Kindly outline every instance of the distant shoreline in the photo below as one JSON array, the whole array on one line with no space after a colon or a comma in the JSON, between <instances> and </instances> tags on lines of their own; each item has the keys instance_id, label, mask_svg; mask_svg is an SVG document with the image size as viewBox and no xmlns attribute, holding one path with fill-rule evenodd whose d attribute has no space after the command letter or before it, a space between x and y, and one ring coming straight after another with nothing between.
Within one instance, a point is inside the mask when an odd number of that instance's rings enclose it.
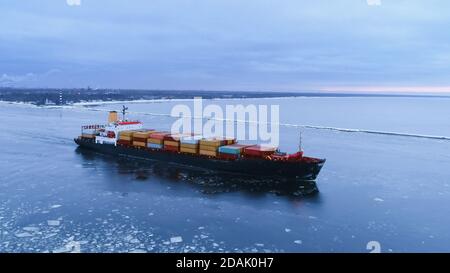
<instances>
[{"instance_id":1,"label":"distant shoreline","mask_svg":"<svg viewBox=\"0 0 450 273\"><path fill-rule=\"evenodd\" d=\"M102 104L130 103L184 100L191 100L195 97L201 97L204 99L250 99L254 98L269 99L275 99L301 97L394 97L439 98L450 98L450 95L420 94L396 94L362 93L333 93L311 92L261 92L257 91L253 92L247 91L200 91L158 90L126 90L122 89L118 90L108 89L69 89L17 88L0 88L0 101L14 103L31 104L39 106L52 106L73 105L86 106Z\"/></svg>"}]
</instances>

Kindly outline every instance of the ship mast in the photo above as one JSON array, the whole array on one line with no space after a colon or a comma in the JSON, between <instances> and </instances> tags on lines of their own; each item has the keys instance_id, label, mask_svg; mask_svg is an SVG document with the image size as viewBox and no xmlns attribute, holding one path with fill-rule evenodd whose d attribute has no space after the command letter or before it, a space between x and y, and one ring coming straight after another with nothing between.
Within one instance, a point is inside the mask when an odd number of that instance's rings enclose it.
<instances>
[{"instance_id":1,"label":"ship mast","mask_svg":"<svg viewBox=\"0 0 450 273\"><path fill-rule=\"evenodd\" d=\"M126 112L128 109L129 108L124 105L123 106L122 112L123 116L123 119L121 120L125 121L125 118Z\"/></svg>"},{"instance_id":2,"label":"ship mast","mask_svg":"<svg viewBox=\"0 0 450 273\"><path fill-rule=\"evenodd\" d=\"M302 145L302 132L300 129L299 136L299 152L303 152Z\"/></svg>"}]
</instances>

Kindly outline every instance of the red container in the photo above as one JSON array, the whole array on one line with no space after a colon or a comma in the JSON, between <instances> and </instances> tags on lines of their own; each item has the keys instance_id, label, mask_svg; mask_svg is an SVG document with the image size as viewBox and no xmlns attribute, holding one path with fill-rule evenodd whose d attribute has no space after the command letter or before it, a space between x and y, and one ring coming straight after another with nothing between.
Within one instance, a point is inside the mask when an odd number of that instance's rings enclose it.
<instances>
[{"instance_id":1,"label":"red container","mask_svg":"<svg viewBox=\"0 0 450 273\"><path fill-rule=\"evenodd\" d=\"M132 145L132 141L124 140L119 140L118 139L117 144L126 146L130 146Z\"/></svg>"},{"instance_id":2,"label":"red container","mask_svg":"<svg viewBox=\"0 0 450 273\"><path fill-rule=\"evenodd\" d=\"M235 160L239 158L239 156L234 154L231 154L219 153L218 156L219 159L231 160Z\"/></svg>"},{"instance_id":3,"label":"red container","mask_svg":"<svg viewBox=\"0 0 450 273\"><path fill-rule=\"evenodd\" d=\"M133 141L142 142L146 143L147 142L147 138L143 138L133 137Z\"/></svg>"},{"instance_id":4,"label":"red container","mask_svg":"<svg viewBox=\"0 0 450 273\"><path fill-rule=\"evenodd\" d=\"M169 151L175 152L179 152L179 147L175 146L171 146L165 145L164 148L164 150Z\"/></svg>"},{"instance_id":5,"label":"red container","mask_svg":"<svg viewBox=\"0 0 450 273\"><path fill-rule=\"evenodd\" d=\"M168 135L170 134L167 132L158 132L150 134L150 137L149 138L161 140L164 140L164 138L167 134Z\"/></svg>"},{"instance_id":6,"label":"red container","mask_svg":"<svg viewBox=\"0 0 450 273\"><path fill-rule=\"evenodd\" d=\"M244 148L244 155L254 157L263 157L271 155L275 153L276 149L275 147L267 147L258 145L254 145L246 148Z\"/></svg>"},{"instance_id":7,"label":"red container","mask_svg":"<svg viewBox=\"0 0 450 273\"><path fill-rule=\"evenodd\" d=\"M183 135L175 134L168 134L164 136L164 140L171 141L179 141L182 136Z\"/></svg>"},{"instance_id":8,"label":"red container","mask_svg":"<svg viewBox=\"0 0 450 273\"><path fill-rule=\"evenodd\" d=\"M233 144L227 145L225 146L230 147L243 148L256 146L254 145L242 144L238 144L237 143Z\"/></svg>"}]
</instances>

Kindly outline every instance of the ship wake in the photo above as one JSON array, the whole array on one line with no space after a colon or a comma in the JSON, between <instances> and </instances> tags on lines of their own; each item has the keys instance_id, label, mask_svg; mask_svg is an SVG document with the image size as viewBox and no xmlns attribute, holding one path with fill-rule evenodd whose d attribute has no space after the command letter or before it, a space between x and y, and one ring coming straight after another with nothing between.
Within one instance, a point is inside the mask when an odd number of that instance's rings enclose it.
<instances>
[{"instance_id":1,"label":"ship wake","mask_svg":"<svg viewBox=\"0 0 450 273\"><path fill-rule=\"evenodd\" d=\"M286 127L302 129L309 129L322 130L342 132L351 133L358 133L390 136L418 138L438 140L450 140L450 136L445 136L422 134L418 134L401 132L387 131L353 128L345 128L328 126L310 125L298 124L282 123L277 124L281 127ZM185 118L197 119L216 120L228 122L256 124L260 125L264 123L250 120L238 120L240 119L233 120L227 119L207 118L195 116L186 116ZM159 116L173 118L180 118L168 114L162 113L142 112L130 111L129 113L131 114L149 116ZM84 108L77 108L90 111L109 112L111 110L107 109ZM273 123L267 122L266 125L270 125ZM277 125L276 123L273 125Z\"/></svg>"}]
</instances>

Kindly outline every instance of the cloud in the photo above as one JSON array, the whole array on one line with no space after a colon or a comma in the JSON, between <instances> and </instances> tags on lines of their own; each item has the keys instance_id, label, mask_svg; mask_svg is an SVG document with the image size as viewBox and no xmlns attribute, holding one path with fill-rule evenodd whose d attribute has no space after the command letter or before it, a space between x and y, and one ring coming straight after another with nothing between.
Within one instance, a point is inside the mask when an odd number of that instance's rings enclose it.
<instances>
[{"instance_id":1,"label":"cloud","mask_svg":"<svg viewBox=\"0 0 450 273\"><path fill-rule=\"evenodd\" d=\"M36 75L32 73L27 73L23 75L9 75L5 73L0 77L0 85L9 85L18 83L26 81L31 81L36 79Z\"/></svg>"},{"instance_id":2,"label":"cloud","mask_svg":"<svg viewBox=\"0 0 450 273\"><path fill-rule=\"evenodd\" d=\"M81 0L66 0L67 5L72 6L80 6L81 4Z\"/></svg>"},{"instance_id":3,"label":"cloud","mask_svg":"<svg viewBox=\"0 0 450 273\"><path fill-rule=\"evenodd\" d=\"M366 0L367 4L370 6L380 6L382 4L381 1L382 0Z\"/></svg>"},{"instance_id":4,"label":"cloud","mask_svg":"<svg viewBox=\"0 0 450 273\"><path fill-rule=\"evenodd\" d=\"M38 82L38 80L45 78L54 74L57 73L62 72L58 69L51 69L47 71L47 72L39 74L28 72L30 73L10 75L12 74L3 73L0 77L0 86L10 86L29 85L27 84Z\"/></svg>"},{"instance_id":5,"label":"cloud","mask_svg":"<svg viewBox=\"0 0 450 273\"><path fill-rule=\"evenodd\" d=\"M372 8L382 1L348 0L337 1L321 0L283 0L283 6L274 1L246 0L179 0L135 0L131 6L128 1L83 1L83 8L69 8L62 0L58 6L53 0L42 0L39 5L18 1L7 4L0 3L2 14L0 18L0 73L5 73L9 77L25 75L29 72L45 71L56 66L65 72L55 77L37 77L32 83L38 86L67 87L88 86L119 88L192 89L224 89L291 90L316 89L329 86L371 86L379 83L386 86L407 85L430 86L450 86L448 59L450 39L441 33L446 33L450 20L444 11L450 9L450 2L445 0L421 1L384 1L381 8Z\"/></svg>"}]
</instances>

